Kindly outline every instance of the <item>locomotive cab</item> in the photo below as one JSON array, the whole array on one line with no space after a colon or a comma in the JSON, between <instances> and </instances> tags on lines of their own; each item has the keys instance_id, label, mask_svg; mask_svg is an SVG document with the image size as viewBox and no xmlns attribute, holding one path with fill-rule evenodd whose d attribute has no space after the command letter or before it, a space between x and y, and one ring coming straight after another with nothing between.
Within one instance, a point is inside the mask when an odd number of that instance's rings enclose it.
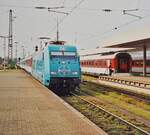
<instances>
[{"instance_id":1,"label":"locomotive cab","mask_svg":"<svg viewBox=\"0 0 150 135\"><path fill-rule=\"evenodd\" d=\"M50 88L52 90L59 94L64 93L69 93L70 90L74 91L77 86L79 86L80 82L81 74L80 64L79 57L77 54L77 50L75 46L65 45L58 45L54 44L50 43L52 44L47 45L44 49L40 51L35 53L33 57L32 71L32 75L46 86Z\"/></svg>"},{"instance_id":2,"label":"locomotive cab","mask_svg":"<svg viewBox=\"0 0 150 135\"><path fill-rule=\"evenodd\" d=\"M51 45L53 46L49 46L49 65L50 77L50 81L49 86L58 93L60 93L64 91L67 91L67 94L70 90L74 90L78 85L79 87L81 71L80 70L80 65L79 56L77 55L77 51L76 47L67 45L64 46L60 45Z\"/></svg>"}]
</instances>

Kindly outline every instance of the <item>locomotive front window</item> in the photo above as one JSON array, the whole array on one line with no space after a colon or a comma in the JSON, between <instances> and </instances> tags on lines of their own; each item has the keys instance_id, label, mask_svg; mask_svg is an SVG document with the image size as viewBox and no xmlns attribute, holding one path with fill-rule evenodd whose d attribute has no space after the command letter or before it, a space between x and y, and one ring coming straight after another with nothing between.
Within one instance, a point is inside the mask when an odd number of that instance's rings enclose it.
<instances>
[{"instance_id":1,"label":"locomotive front window","mask_svg":"<svg viewBox=\"0 0 150 135\"><path fill-rule=\"evenodd\" d=\"M67 52L62 51L58 52L51 52L51 56L76 56L76 52Z\"/></svg>"}]
</instances>

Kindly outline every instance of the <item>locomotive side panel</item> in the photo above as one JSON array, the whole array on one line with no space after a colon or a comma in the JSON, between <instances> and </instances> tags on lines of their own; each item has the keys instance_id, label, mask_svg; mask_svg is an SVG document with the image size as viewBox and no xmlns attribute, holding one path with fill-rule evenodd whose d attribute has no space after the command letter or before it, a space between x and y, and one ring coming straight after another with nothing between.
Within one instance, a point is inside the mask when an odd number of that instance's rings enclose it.
<instances>
[{"instance_id":1,"label":"locomotive side panel","mask_svg":"<svg viewBox=\"0 0 150 135\"><path fill-rule=\"evenodd\" d=\"M44 67L43 69L44 65L44 62L42 58L42 52L41 52L37 53L37 54L33 56L33 64L32 71L32 75L41 82L43 82L43 73Z\"/></svg>"},{"instance_id":2,"label":"locomotive side panel","mask_svg":"<svg viewBox=\"0 0 150 135\"><path fill-rule=\"evenodd\" d=\"M48 87L49 87L50 79L50 71L49 66L50 68L49 64L50 66L50 53L48 48L47 46L44 50L42 55L44 63L43 66L43 84Z\"/></svg>"}]
</instances>

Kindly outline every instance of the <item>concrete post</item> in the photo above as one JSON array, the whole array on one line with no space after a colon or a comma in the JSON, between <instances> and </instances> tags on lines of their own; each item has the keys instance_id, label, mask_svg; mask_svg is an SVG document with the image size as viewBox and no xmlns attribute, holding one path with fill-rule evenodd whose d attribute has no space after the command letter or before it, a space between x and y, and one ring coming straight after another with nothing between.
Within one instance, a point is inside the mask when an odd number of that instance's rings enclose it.
<instances>
[{"instance_id":1,"label":"concrete post","mask_svg":"<svg viewBox=\"0 0 150 135\"><path fill-rule=\"evenodd\" d=\"M146 46L144 44L143 49L143 75L145 78L146 74Z\"/></svg>"}]
</instances>

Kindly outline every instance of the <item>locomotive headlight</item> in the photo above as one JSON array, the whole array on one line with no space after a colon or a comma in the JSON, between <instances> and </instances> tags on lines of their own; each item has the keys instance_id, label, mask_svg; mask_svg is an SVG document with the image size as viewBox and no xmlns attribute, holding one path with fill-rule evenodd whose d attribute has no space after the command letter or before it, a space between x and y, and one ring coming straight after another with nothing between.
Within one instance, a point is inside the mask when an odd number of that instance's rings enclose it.
<instances>
[{"instance_id":1,"label":"locomotive headlight","mask_svg":"<svg viewBox=\"0 0 150 135\"><path fill-rule=\"evenodd\" d=\"M58 73L54 72L51 72L52 75L56 75Z\"/></svg>"},{"instance_id":2,"label":"locomotive headlight","mask_svg":"<svg viewBox=\"0 0 150 135\"><path fill-rule=\"evenodd\" d=\"M77 75L79 73L77 72L72 72L73 75Z\"/></svg>"}]
</instances>

